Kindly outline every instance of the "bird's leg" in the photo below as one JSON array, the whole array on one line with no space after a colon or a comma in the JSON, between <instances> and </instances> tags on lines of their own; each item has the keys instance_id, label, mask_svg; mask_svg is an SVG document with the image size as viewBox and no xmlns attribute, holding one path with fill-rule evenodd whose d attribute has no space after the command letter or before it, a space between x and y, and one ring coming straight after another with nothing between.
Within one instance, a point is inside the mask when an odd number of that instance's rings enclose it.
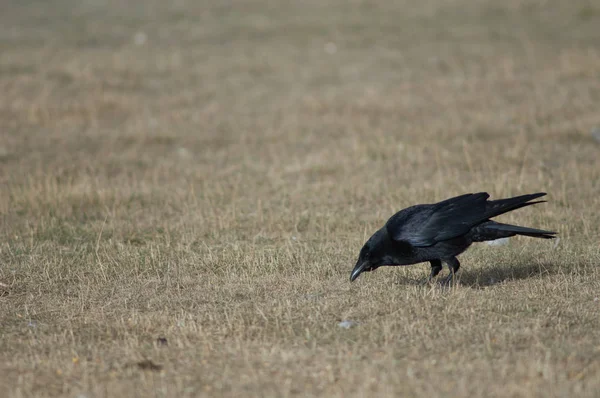
<instances>
[{"instance_id":1,"label":"bird's leg","mask_svg":"<svg viewBox=\"0 0 600 398\"><path fill-rule=\"evenodd\" d=\"M424 285L431 282L439 273L442 269L442 265L441 260L437 259L436 260L432 260L430 261L431 267L431 272L428 278L423 281L422 284Z\"/></svg>"},{"instance_id":2,"label":"bird's leg","mask_svg":"<svg viewBox=\"0 0 600 398\"><path fill-rule=\"evenodd\" d=\"M443 282L444 285L449 286L453 282L453 278L455 274L459 269L460 267L460 263L456 257L450 257L452 258L444 259L444 261L448 266L449 270L449 274L448 276Z\"/></svg>"},{"instance_id":3,"label":"bird's leg","mask_svg":"<svg viewBox=\"0 0 600 398\"><path fill-rule=\"evenodd\" d=\"M430 281L437 276L442 269L442 265L441 260L438 259L430 261L431 267L431 272L428 281Z\"/></svg>"}]
</instances>

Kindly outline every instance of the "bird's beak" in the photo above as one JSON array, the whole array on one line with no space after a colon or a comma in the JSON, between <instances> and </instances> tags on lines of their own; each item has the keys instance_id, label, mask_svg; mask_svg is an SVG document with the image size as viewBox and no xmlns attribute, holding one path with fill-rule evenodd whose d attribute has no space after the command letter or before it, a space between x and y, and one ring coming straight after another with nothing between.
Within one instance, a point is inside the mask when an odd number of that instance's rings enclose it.
<instances>
[{"instance_id":1,"label":"bird's beak","mask_svg":"<svg viewBox=\"0 0 600 398\"><path fill-rule=\"evenodd\" d=\"M359 275L369 267L369 262L367 261L363 261L365 262L358 262L354 268L351 274L350 279L351 282L355 280Z\"/></svg>"}]
</instances>

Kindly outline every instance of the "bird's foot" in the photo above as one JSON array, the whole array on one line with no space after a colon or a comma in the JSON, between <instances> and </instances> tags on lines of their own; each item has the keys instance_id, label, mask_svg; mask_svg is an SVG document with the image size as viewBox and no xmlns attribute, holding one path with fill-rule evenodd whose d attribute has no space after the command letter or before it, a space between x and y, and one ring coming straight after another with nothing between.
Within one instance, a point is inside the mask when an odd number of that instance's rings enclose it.
<instances>
[{"instance_id":1,"label":"bird's foot","mask_svg":"<svg viewBox=\"0 0 600 398\"><path fill-rule=\"evenodd\" d=\"M421 279L420 285L423 286L432 284L434 281L439 272L439 270L432 270L432 271L428 277L422 280Z\"/></svg>"},{"instance_id":2,"label":"bird's foot","mask_svg":"<svg viewBox=\"0 0 600 398\"><path fill-rule=\"evenodd\" d=\"M442 285L445 287L450 287L456 284L455 272L450 272L448 276L442 281Z\"/></svg>"},{"instance_id":3,"label":"bird's foot","mask_svg":"<svg viewBox=\"0 0 600 398\"><path fill-rule=\"evenodd\" d=\"M429 277L422 279L419 283L420 286L424 286L429 285L432 283L433 279L430 275Z\"/></svg>"}]
</instances>

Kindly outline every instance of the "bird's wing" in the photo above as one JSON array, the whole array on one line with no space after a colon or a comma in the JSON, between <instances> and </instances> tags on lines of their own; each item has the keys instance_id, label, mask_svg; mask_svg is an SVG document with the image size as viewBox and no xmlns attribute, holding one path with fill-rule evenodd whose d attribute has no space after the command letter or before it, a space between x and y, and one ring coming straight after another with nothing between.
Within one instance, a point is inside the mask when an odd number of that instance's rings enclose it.
<instances>
[{"instance_id":1,"label":"bird's wing","mask_svg":"<svg viewBox=\"0 0 600 398\"><path fill-rule=\"evenodd\" d=\"M486 192L467 194L448 199L433 205L417 206L410 208L408 212L400 211L385 224L389 234L395 241L405 241L414 246L421 247L432 246L438 242L464 235L474 226L486 220L489 216L486 210L486 202L489 196Z\"/></svg>"}]
</instances>

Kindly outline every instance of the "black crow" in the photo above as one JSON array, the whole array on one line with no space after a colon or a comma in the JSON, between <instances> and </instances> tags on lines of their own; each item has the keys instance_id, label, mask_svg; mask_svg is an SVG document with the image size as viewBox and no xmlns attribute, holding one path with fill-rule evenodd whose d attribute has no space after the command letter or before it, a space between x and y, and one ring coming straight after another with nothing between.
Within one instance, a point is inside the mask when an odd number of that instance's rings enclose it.
<instances>
[{"instance_id":1,"label":"black crow","mask_svg":"<svg viewBox=\"0 0 600 398\"><path fill-rule=\"evenodd\" d=\"M488 200L490 194L481 192L454 197L435 204L424 204L412 206L394 214L381 229L374 233L361 249L358 260L350 276L350 282L354 281L361 273L375 270L381 266L390 266L409 265L422 262L431 262L431 271L428 282L442 270L442 262L447 263L450 273L444 283L450 283L454 274L459 270L460 264L456 256L462 253L473 243L520 235L548 239L553 238L554 232L499 223L489 219L507 212L545 201L531 201L547 194L538 193L497 200Z\"/></svg>"}]
</instances>

